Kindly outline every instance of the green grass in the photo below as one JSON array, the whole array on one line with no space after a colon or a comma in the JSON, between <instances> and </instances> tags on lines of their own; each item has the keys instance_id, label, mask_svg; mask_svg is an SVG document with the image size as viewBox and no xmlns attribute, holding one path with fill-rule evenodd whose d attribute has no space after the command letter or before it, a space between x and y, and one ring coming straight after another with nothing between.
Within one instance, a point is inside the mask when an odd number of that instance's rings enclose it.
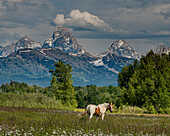
<instances>
[{"instance_id":1,"label":"green grass","mask_svg":"<svg viewBox=\"0 0 170 136\"><path fill-rule=\"evenodd\" d=\"M104 121L101 121L101 118L96 121L95 120L96 117L93 117L91 123L88 122L87 116L80 118L77 117L78 112L64 111L36 109L21 108L15 109L17 108L0 108L0 135L35 135L33 136L40 135L81 135L109 135L147 135L170 135L170 117L168 116L150 117L130 115L120 115L106 114Z\"/></svg>"}]
</instances>

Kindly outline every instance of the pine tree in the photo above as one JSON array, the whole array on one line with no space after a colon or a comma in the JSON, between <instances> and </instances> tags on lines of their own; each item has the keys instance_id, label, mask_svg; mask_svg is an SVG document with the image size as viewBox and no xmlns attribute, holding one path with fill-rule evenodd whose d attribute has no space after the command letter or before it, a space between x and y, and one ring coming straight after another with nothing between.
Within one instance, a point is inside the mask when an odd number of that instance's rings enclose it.
<instances>
[{"instance_id":1,"label":"pine tree","mask_svg":"<svg viewBox=\"0 0 170 136\"><path fill-rule=\"evenodd\" d=\"M73 82L71 78L72 78L72 73L71 75L72 69L72 68L69 64L65 65L60 59L58 62L54 64L55 66L55 70L50 70L52 77L53 75L51 82L51 87L56 91L54 91L56 98L57 99L61 100L64 105L68 106L77 107L76 94L74 90L74 88L72 84L73 84Z\"/></svg>"}]
</instances>

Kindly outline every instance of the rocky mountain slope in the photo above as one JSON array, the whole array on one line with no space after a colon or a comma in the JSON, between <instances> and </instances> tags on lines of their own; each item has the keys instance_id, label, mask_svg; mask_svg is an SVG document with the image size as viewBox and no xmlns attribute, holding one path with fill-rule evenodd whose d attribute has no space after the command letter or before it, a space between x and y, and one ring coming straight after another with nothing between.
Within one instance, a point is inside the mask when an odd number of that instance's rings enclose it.
<instances>
[{"instance_id":1,"label":"rocky mountain slope","mask_svg":"<svg viewBox=\"0 0 170 136\"><path fill-rule=\"evenodd\" d=\"M0 51L0 57L6 57L11 54L11 53L15 51L15 46L16 48L15 43L12 42L11 44L4 47L1 46Z\"/></svg>"},{"instance_id":2,"label":"rocky mountain slope","mask_svg":"<svg viewBox=\"0 0 170 136\"><path fill-rule=\"evenodd\" d=\"M103 67L97 67L85 61L78 57L72 56L58 49L52 48L45 48L43 49L39 49L35 50L31 49L22 49L9 55L8 57L4 58L0 58L0 82L6 82L12 80L23 82L23 81L28 83L31 84L36 84L42 86L49 86L51 77L49 71L49 70L54 68L54 62L60 60L66 63L69 63L73 68L73 73L72 71L74 81L74 85L78 86L81 85L81 86L89 84L101 85L116 84L116 81L117 75Z\"/></svg>"},{"instance_id":3,"label":"rocky mountain slope","mask_svg":"<svg viewBox=\"0 0 170 136\"><path fill-rule=\"evenodd\" d=\"M48 86L50 82L51 77L49 71L50 69L54 68L54 62L58 61L59 59L66 63L69 63L73 68L73 73L74 85L85 85L92 84L100 86L109 85L116 85L117 81L117 75L123 66L133 63L134 59L139 59L140 55L131 48L126 41L121 40L115 41L111 45L107 50L103 52L96 56L90 53L77 43L76 39L71 33L68 29L61 26L57 26L59 27L55 27L52 37L47 40L46 39L42 46L41 43L34 41L26 36L22 38L15 43L12 44L5 47L0 48L0 83L10 82L10 80L21 81L31 84L36 84L42 86Z\"/></svg>"},{"instance_id":4,"label":"rocky mountain slope","mask_svg":"<svg viewBox=\"0 0 170 136\"><path fill-rule=\"evenodd\" d=\"M139 59L141 56L142 55L133 50L131 46L129 46L129 45L126 41L122 40L116 40L118 41L114 41L111 45L106 51L102 52L99 54L98 55L99 58L95 60L90 62L90 63L95 65L96 66L103 66L109 70L113 72L118 74L118 72L120 72L123 66L133 63L134 59Z\"/></svg>"}]
</instances>

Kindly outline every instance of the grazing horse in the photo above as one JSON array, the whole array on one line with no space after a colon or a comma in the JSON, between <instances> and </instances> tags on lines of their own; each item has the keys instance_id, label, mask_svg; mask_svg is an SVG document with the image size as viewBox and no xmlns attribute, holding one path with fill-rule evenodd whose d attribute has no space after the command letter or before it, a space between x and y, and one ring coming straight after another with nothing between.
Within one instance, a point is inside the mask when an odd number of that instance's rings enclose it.
<instances>
[{"instance_id":1,"label":"grazing horse","mask_svg":"<svg viewBox=\"0 0 170 136\"><path fill-rule=\"evenodd\" d=\"M78 116L83 116L87 114L88 114L89 118L89 122L90 122L92 117L94 116L92 115L101 116L102 116L102 121L104 119L105 113L108 109L109 110L112 112L113 111L113 107L112 103L102 103L104 104L100 104L96 106L97 105L93 105L91 104L86 107L85 112L78 114Z\"/></svg>"}]
</instances>

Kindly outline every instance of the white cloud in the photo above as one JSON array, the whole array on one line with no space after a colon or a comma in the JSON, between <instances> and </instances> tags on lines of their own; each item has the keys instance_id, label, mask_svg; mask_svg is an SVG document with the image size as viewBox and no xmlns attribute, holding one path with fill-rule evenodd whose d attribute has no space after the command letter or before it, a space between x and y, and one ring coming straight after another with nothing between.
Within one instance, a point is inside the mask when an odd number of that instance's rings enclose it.
<instances>
[{"instance_id":1,"label":"white cloud","mask_svg":"<svg viewBox=\"0 0 170 136\"><path fill-rule=\"evenodd\" d=\"M64 14L57 14L55 18L54 17L53 22L57 25L63 25L67 27L71 27L75 30L86 30L99 31L112 32L114 31L112 27L97 16L93 15L88 12L81 12L80 10L76 9L77 10L72 10L67 18L64 17Z\"/></svg>"},{"instance_id":2,"label":"white cloud","mask_svg":"<svg viewBox=\"0 0 170 136\"><path fill-rule=\"evenodd\" d=\"M62 14L57 14L55 18L53 20L54 23L59 25L63 25L65 22L64 15Z\"/></svg>"}]
</instances>

